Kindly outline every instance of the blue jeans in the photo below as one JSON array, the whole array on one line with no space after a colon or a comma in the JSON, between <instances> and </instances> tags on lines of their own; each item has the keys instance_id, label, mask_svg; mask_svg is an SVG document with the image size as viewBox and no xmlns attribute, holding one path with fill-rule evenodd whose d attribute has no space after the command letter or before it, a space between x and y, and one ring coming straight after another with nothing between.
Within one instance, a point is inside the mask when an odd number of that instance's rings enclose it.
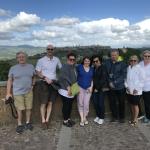
<instances>
[{"instance_id":1,"label":"blue jeans","mask_svg":"<svg viewBox=\"0 0 150 150\"><path fill-rule=\"evenodd\" d=\"M92 98L94 106L96 112L96 116L100 118L100 119L104 119L104 115L105 111L104 102L105 93L101 91L99 92L95 92L92 94Z\"/></svg>"}]
</instances>

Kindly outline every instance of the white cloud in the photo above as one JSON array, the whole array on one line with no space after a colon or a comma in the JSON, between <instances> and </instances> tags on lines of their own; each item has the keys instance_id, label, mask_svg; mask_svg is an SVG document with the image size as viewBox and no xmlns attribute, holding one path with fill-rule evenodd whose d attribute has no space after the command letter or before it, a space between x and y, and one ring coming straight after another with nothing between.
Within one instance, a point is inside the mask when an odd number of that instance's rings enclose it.
<instances>
[{"instance_id":1,"label":"white cloud","mask_svg":"<svg viewBox=\"0 0 150 150\"><path fill-rule=\"evenodd\" d=\"M2 9L0 7L0 16L4 16L9 17L11 16L11 11Z\"/></svg>"},{"instance_id":2,"label":"white cloud","mask_svg":"<svg viewBox=\"0 0 150 150\"><path fill-rule=\"evenodd\" d=\"M106 33L111 30L112 27L121 26L119 27L124 27L129 25L129 22L126 20L121 20L113 18L106 18L108 19L95 20L93 21L83 22L79 24L78 25L79 32L88 33L92 34L95 33L102 33L100 32L104 33L104 32Z\"/></svg>"},{"instance_id":3,"label":"white cloud","mask_svg":"<svg viewBox=\"0 0 150 150\"><path fill-rule=\"evenodd\" d=\"M79 19L77 18L66 17L62 17L60 18L56 18L52 20L46 22L48 23L45 24L49 25L62 26L68 26L73 25L79 23Z\"/></svg>"},{"instance_id":4,"label":"white cloud","mask_svg":"<svg viewBox=\"0 0 150 150\"><path fill-rule=\"evenodd\" d=\"M142 21L135 24L138 25L141 29L141 31L148 29L146 30L150 30L150 19L146 19Z\"/></svg>"},{"instance_id":5,"label":"white cloud","mask_svg":"<svg viewBox=\"0 0 150 150\"><path fill-rule=\"evenodd\" d=\"M61 46L84 45L91 45L95 44L104 45L115 47L121 47L125 46L140 47L147 45L149 45L150 35L150 19L146 19L142 21L131 24L128 20L124 20L117 18L110 18L100 19L88 21L82 21L78 18L64 17L59 18L55 18L51 20L47 20L41 19L35 14L28 14L24 12L21 12L11 19L0 21L0 32L4 33L0 38L0 45L4 37L6 44L6 38L10 39L13 35L15 38L11 42L12 44L21 44L19 43L31 44L37 46L45 46L48 42L52 43L57 46ZM11 43L8 39L8 44Z\"/></svg>"},{"instance_id":6,"label":"white cloud","mask_svg":"<svg viewBox=\"0 0 150 150\"><path fill-rule=\"evenodd\" d=\"M61 33L53 31L46 31L42 30L44 31L33 31L32 35L33 35L34 38L41 40L45 40L49 38L54 38L62 36L61 35Z\"/></svg>"},{"instance_id":7,"label":"white cloud","mask_svg":"<svg viewBox=\"0 0 150 150\"><path fill-rule=\"evenodd\" d=\"M36 24L40 23L40 18L34 14L28 14L24 12L19 12L21 13L17 14L17 16L13 18L5 20L6 21L0 21L0 32L23 32L28 30L32 25L36 25Z\"/></svg>"}]
</instances>

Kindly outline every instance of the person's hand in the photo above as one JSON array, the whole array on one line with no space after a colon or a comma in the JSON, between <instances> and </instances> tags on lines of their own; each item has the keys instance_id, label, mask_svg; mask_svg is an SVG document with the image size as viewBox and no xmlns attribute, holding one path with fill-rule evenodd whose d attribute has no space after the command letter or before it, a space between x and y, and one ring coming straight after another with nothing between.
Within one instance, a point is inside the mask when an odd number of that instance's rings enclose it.
<instances>
[{"instance_id":1,"label":"person's hand","mask_svg":"<svg viewBox=\"0 0 150 150\"><path fill-rule=\"evenodd\" d=\"M71 90L72 89L68 88L68 96L72 96Z\"/></svg>"},{"instance_id":2,"label":"person's hand","mask_svg":"<svg viewBox=\"0 0 150 150\"><path fill-rule=\"evenodd\" d=\"M96 90L95 88L94 92L98 92L97 88Z\"/></svg>"},{"instance_id":3,"label":"person's hand","mask_svg":"<svg viewBox=\"0 0 150 150\"><path fill-rule=\"evenodd\" d=\"M12 94L7 94L6 97L7 100L9 97L12 97Z\"/></svg>"},{"instance_id":4,"label":"person's hand","mask_svg":"<svg viewBox=\"0 0 150 150\"><path fill-rule=\"evenodd\" d=\"M130 93L130 92L129 88L126 88L126 91L129 95Z\"/></svg>"},{"instance_id":5,"label":"person's hand","mask_svg":"<svg viewBox=\"0 0 150 150\"><path fill-rule=\"evenodd\" d=\"M49 84L51 84L53 81L46 77L45 78L44 80Z\"/></svg>"},{"instance_id":6,"label":"person's hand","mask_svg":"<svg viewBox=\"0 0 150 150\"><path fill-rule=\"evenodd\" d=\"M109 82L109 86L111 89L115 88L114 84L111 82Z\"/></svg>"},{"instance_id":7,"label":"person's hand","mask_svg":"<svg viewBox=\"0 0 150 150\"><path fill-rule=\"evenodd\" d=\"M135 88L133 91L133 95L136 95L138 92Z\"/></svg>"},{"instance_id":8,"label":"person's hand","mask_svg":"<svg viewBox=\"0 0 150 150\"><path fill-rule=\"evenodd\" d=\"M87 89L87 93L92 93L92 87L90 87Z\"/></svg>"}]
</instances>

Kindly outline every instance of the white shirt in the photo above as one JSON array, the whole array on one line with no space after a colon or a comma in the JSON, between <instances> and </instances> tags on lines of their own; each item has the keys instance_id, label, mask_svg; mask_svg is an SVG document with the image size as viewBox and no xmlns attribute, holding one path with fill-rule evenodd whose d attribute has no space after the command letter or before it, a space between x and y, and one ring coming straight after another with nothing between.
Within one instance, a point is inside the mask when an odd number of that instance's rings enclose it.
<instances>
[{"instance_id":1,"label":"white shirt","mask_svg":"<svg viewBox=\"0 0 150 150\"><path fill-rule=\"evenodd\" d=\"M143 91L147 92L150 91L150 64L149 64L145 66L143 61L139 63L140 65L143 69L145 73L145 79L144 84Z\"/></svg>"},{"instance_id":2,"label":"white shirt","mask_svg":"<svg viewBox=\"0 0 150 150\"><path fill-rule=\"evenodd\" d=\"M138 64L132 67L130 65L127 69L127 77L125 81L125 87L129 89L131 95L133 95L133 91L134 89L137 90L137 94L135 95L142 95L142 90L144 86L145 75L144 71L140 65Z\"/></svg>"},{"instance_id":3,"label":"white shirt","mask_svg":"<svg viewBox=\"0 0 150 150\"><path fill-rule=\"evenodd\" d=\"M59 70L62 66L61 62L60 62L59 58L58 58L54 56L53 57L51 60L49 57L45 56L43 58L39 59L36 66L36 70L42 73L42 75L52 80L56 80L56 70L58 66Z\"/></svg>"},{"instance_id":4,"label":"white shirt","mask_svg":"<svg viewBox=\"0 0 150 150\"><path fill-rule=\"evenodd\" d=\"M59 89L58 92L59 94L65 97L70 98L74 98L74 96L70 96L68 95L68 91L63 89Z\"/></svg>"}]
</instances>

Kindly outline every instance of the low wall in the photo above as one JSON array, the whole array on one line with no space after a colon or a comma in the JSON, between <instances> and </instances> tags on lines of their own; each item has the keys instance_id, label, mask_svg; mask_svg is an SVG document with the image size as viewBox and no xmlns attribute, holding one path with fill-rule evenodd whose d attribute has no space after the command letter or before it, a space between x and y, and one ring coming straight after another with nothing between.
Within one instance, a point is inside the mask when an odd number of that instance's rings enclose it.
<instances>
[{"instance_id":1,"label":"low wall","mask_svg":"<svg viewBox=\"0 0 150 150\"><path fill-rule=\"evenodd\" d=\"M6 92L6 82L0 82L0 126L12 124L16 123L16 121L11 115L10 106L5 104L3 100L5 98ZM32 122L36 123L41 121L40 118L40 109L39 96L40 90L36 84L33 91L33 103L32 118ZM54 120L58 120L62 119L62 105L60 97L58 96L56 101L53 105L53 107L51 119ZM77 103L75 98L73 105L72 116L74 118L79 118L79 116L77 108ZM108 104L108 100L106 96L105 103L105 110L106 114L110 114L109 106ZM95 115L95 111L94 111L92 103L90 103L90 108L89 117L94 117ZM127 101L126 104L126 116L129 116L129 107Z\"/></svg>"}]
</instances>

